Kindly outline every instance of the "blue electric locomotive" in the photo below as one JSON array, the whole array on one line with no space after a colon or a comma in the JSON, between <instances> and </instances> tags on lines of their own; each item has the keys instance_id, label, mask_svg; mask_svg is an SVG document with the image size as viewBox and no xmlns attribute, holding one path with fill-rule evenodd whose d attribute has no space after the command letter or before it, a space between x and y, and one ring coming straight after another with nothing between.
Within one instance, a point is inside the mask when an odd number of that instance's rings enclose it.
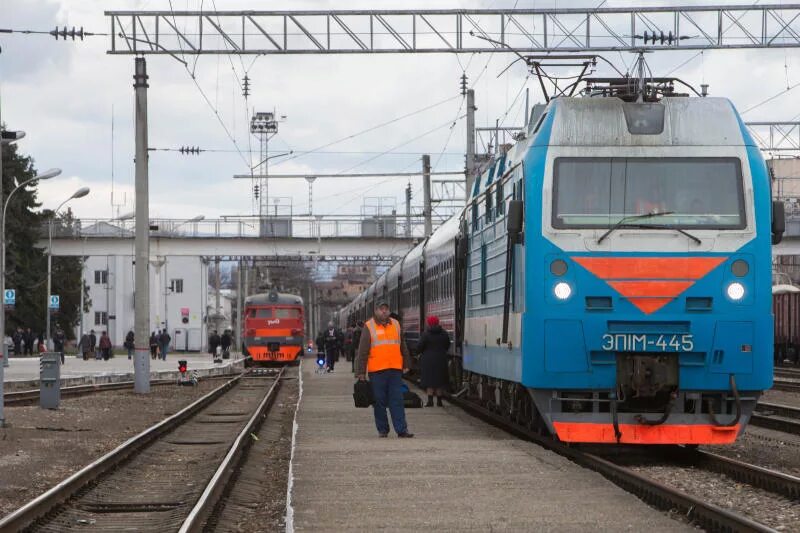
<instances>
[{"instance_id":1,"label":"blue electric locomotive","mask_svg":"<svg viewBox=\"0 0 800 533\"><path fill-rule=\"evenodd\" d=\"M781 239L783 206L771 203L768 168L729 99L664 96L647 100L612 97L557 98L533 108L525 136L506 150L475 180L465 210L410 252L397 268L392 268L363 296L344 310L346 321L365 320L374 297L388 297L398 305L410 341L416 340L427 313L443 314L455 341L451 368L454 388L521 423L545 428L564 442L660 444L732 443L744 428L761 392L772 385L771 242ZM375 287L396 288L398 295L376 294Z\"/></svg>"}]
</instances>

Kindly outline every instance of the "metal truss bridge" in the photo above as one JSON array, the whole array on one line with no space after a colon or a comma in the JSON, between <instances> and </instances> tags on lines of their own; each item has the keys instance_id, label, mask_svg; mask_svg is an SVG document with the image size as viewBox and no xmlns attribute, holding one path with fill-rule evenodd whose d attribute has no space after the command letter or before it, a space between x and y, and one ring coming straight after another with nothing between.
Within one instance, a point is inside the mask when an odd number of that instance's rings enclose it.
<instances>
[{"instance_id":1,"label":"metal truss bridge","mask_svg":"<svg viewBox=\"0 0 800 533\"><path fill-rule=\"evenodd\" d=\"M295 54L435 53L507 52L510 47L522 53L621 51L647 49L668 49L679 50L800 47L800 4L723 5L668 7L644 7L580 9L373 10L283 11L107 11L111 39L109 53L147 55L245 54L268 55Z\"/></svg>"}]
</instances>

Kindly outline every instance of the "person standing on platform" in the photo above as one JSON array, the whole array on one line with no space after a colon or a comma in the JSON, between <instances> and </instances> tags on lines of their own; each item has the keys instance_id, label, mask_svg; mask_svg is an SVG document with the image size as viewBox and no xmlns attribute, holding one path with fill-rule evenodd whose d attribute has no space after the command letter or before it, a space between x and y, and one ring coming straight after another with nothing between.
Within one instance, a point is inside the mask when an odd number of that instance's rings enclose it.
<instances>
[{"instance_id":1,"label":"person standing on platform","mask_svg":"<svg viewBox=\"0 0 800 533\"><path fill-rule=\"evenodd\" d=\"M108 361L111 355L111 351L113 347L109 336L108 336L106 331L102 331L98 346L101 353L104 361Z\"/></svg>"},{"instance_id":2,"label":"person standing on platform","mask_svg":"<svg viewBox=\"0 0 800 533\"><path fill-rule=\"evenodd\" d=\"M428 397L426 407L433 407L433 396L437 397L437 406L443 406L441 397L444 391L448 386L448 352L451 342L448 334L440 325L438 317L431 315L426 320L428 326L421 336L418 345L418 351L421 355L420 360L421 379L420 386L426 389Z\"/></svg>"},{"instance_id":3,"label":"person standing on platform","mask_svg":"<svg viewBox=\"0 0 800 533\"><path fill-rule=\"evenodd\" d=\"M21 328L17 328L14 332L12 336L13 347L14 349L14 353L17 357L23 355L22 351L23 333Z\"/></svg>"},{"instance_id":4,"label":"person standing on platform","mask_svg":"<svg viewBox=\"0 0 800 533\"><path fill-rule=\"evenodd\" d=\"M89 335L84 332L79 341L78 348L83 360L85 361L88 360L88 355L91 350L91 344Z\"/></svg>"},{"instance_id":5,"label":"person standing on platform","mask_svg":"<svg viewBox=\"0 0 800 533\"><path fill-rule=\"evenodd\" d=\"M60 353L61 364L64 365L65 361L64 345L66 340L64 332L61 328L57 328L53 336L53 343L54 351Z\"/></svg>"},{"instance_id":6,"label":"person standing on platform","mask_svg":"<svg viewBox=\"0 0 800 533\"><path fill-rule=\"evenodd\" d=\"M23 336L23 338L25 345L25 355L33 355L35 347L36 342L35 341L35 337L31 330L31 328L27 328Z\"/></svg>"},{"instance_id":7,"label":"person standing on platform","mask_svg":"<svg viewBox=\"0 0 800 533\"><path fill-rule=\"evenodd\" d=\"M368 372L374 398L374 417L379 436L385 438L389 432L389 423L386 412L387 406L391 414L392 424L399 438L410 438L415 436L408 431L405 415L402 387L402 374L410 369L411 359L410 354L402 336L400 324L397 320L391 318L388 303L380 300L375 308L374 317L366 322L361 334L355 367L357 380L365 380Z\"/></svg>"},{"instance_id":8,"label":"person standing on platform","mask_svg":"<svg viewBox=\"0 0 800 533\"><path fill-rule=\"evenodd\" d=\"M134 334L133 330L129 330L129 332L127 333L124 345L127 350L128 354L128 360L132 359L135 349Z\"/></svg>"},{"instance_id":9,"label":"person standing on platform","mask_svg":"<svg viewBox=\"0 0 800 533\"><path fill-rule=\"evenodd\" d=\"M161 359L166 361L167 354L169 349L169 344L171 340L171 336L168 333L166 329L164 329L161 334L159 338L159 343L161 351Z\"/></svg>"},{"instance_id":10,"label":"person standing on platform","mask_svg":"<svg viewBox=\"0 0 800 533\"><path fill-rule=\"evenodd\" d=\"M323 332L322 337L323 350L326 356L326 362L328 367L327 372L334 372L335 363L338 358L339 351L341 350L342 342L341 334L335 327L334 322L328 322L328 329Z\"/></svg>"}]
</instances>

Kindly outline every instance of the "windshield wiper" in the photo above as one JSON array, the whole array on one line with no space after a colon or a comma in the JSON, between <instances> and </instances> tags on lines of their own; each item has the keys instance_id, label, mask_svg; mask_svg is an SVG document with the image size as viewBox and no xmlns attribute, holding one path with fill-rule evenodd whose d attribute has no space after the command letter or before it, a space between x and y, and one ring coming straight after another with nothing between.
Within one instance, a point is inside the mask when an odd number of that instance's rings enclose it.
<instances>
[{"instance_id":1,"label":"windshield wiper","mask_svg":"<svg viewBox=\"0 0 800 533\"><path fill-rule=\"evenodd\" d=\"M674 226L666 225L639 224L638 227L650 229L668 229L676 231L686 236L692 240L698 245L702 244L701 239L680 228Z\"/></svg>"},{"instance_id":2,"label":"windshield wiper","mask_svg":"<svg viewBox=\"0 0 800 533\"><path fill-rule=\"evenodd\" d=\"M673 211L668 211L662 212L652 211L648 213L628 216L622 218L608 229L604 234L600 236L596 242L599 244L609 236L614 231L619 228L624 226L631 227L642 227L642 225L636 224L630 224L629 222L633 220L637 220L657 216L666 215L670 215L674 213Z\"/></svg>"}]
</instances>

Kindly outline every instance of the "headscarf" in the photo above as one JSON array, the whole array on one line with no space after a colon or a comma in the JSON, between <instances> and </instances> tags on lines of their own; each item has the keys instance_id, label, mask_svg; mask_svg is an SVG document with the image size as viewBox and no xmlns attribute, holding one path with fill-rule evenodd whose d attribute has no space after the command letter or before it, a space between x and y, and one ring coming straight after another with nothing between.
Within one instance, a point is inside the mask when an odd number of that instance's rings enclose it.
<instances>
[{"instance_id":1,"label":"headscarf","mask_svg":"<svg viewBox=\"0 0 800 533\"><path fill-rule=\"evenodd\" d=\"M427 318L426 322L429 327L438 326L440 323L439 318L436 316L432 315L428 317Z\"/></svg>"}]
</instances>

